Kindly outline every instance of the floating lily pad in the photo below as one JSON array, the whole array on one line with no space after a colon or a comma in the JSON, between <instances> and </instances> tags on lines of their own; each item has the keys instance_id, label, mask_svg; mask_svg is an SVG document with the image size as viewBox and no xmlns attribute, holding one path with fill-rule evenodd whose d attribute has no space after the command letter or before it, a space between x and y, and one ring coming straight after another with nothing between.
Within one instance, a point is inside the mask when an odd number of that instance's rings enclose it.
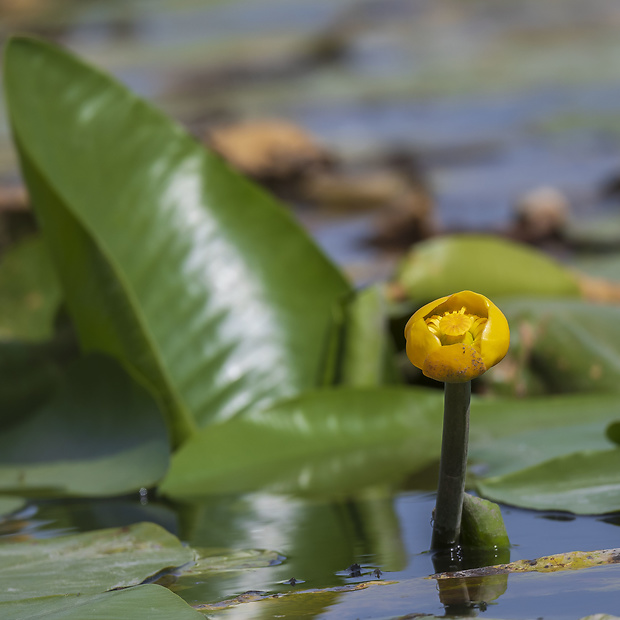
<instances>
[{"instance_id":1,"label":"floating lily pad","mask_svg":"<svg viewBox=\"0 0 620 620\"><path fill-rule=\"evenodd\" d=\"M5 620L37 620L41 618L48 620L172 620L204 620L204 615L193 609L179 597L163 587L156 585L141 585L131 588L97 594L79 594L48 597L40 597L23 601L0 603L0 616Z\"/></svg>"},{"instance_id":2,"label":"floating lily pad","mask_svg":"<svg viewBox=\"0 0 620 620\"><path fill-rule=\"evenodd\" d=\"M618 564L620 560L620 547L602 550L586 551L576 551L551 555L529 560L518 560L513 562L491 566L463 570L433 575L435 579L458 579L468 577L492 576L503 573L526 572L554 572L568 570L579 570L607 564Z\"/></svg>"},{"instance_id":3,"label":"floating lily pad","mask_svg":"<svg viewBox=\"0 0 620 620\"><path fill-rule=\"evenodd\" d=\"M195 560L195 553L164 529L152 523L142 523L126 527L102 530L48 539L37 539L25 542L8 542L0 545L0 574L3 584L0 601L14 601L41 597L96 594L108 590L122 588L139 584L163 570L182 566Z\"/></svg>"}]
</instances>

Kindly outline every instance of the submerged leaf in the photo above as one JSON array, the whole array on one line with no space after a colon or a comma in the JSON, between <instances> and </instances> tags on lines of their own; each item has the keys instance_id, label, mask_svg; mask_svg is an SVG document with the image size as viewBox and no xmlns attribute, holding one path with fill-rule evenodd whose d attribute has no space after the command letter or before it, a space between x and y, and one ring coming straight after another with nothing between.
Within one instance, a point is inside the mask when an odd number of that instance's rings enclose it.
<instances>
[{"instance_id":1,"label":"submerged leaf","mask_svg":"<svg viewBox=\"0 0 620 620\"><path fill-rule=\"evenodd\" d=\"M29 191L83 346L112 354L145 380L163 399L173 440L177 445L200 427L229 418L244 410L264 407L318 385L333 304L350 290L344 279L282 206L184 133L177 125L108 77L53 46L28 38L13 38L5 52L5 81L11 124Z\"/></svg>"}]
</instances>

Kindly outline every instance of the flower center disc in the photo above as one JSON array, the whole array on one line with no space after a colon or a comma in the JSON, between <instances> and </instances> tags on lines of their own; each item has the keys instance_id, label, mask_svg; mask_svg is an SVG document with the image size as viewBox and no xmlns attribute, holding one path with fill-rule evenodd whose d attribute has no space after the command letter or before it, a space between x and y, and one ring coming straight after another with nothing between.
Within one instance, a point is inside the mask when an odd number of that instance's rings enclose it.
<instances>
[{"instance_id":1,"label":"flower center disc","mask_svg":"<svg viewBox=\"0 0 620 620\"><path fill-rule=\"evenodd\" d=\"M473 321L470 316L457 312L447 314L442 317L439 322L439 331L447 336L460 336L465 334L471 328Z\"/></svg>"}]
</instances>

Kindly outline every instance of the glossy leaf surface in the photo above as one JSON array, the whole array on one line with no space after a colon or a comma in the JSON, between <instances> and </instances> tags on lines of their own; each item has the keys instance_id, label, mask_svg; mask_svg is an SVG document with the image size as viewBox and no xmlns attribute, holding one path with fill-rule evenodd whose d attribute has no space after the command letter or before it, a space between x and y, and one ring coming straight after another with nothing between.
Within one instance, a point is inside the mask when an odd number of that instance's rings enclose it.
<instances>
[{"instance_id":1,"label":"glossy leaf surface","mask_svg":"<svg viewBox=\"0 0 620 620\"><path fill-rule=\"evenodd\" d=\"M231 417L243 410L267 405L317 385L333 303L349 290L345 280L281 206L185 134L178 126L117 83L60 50L36 40L17 38L8 44L5 56L5 80L11 123L28 187L64 288L66 299L84 346L117 356L164 398L170 428L177 444L199 427Z\"/></svg>"},{"instance_id":2,"label":"glossy leaf surface","mask_svg":"<svg viewBox=\"0 0 620 620\"><path fill-rule=\"evenodd\" d=\"M93 355L72 363L38 405L4 426L0 438L0 491L23 495L86 496L118 495L154 485L165 473L169 456L168 437L163 419L155 401L143 388L139 386L111 359Z\"/></svg>"}]
</instances>

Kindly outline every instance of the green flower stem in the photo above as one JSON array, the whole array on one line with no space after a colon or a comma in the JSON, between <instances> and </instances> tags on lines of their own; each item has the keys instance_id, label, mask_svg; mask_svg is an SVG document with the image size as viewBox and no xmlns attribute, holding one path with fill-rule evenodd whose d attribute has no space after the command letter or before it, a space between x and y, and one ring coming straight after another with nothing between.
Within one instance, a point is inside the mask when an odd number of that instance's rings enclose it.
<instances>
[{"instance_id":1,"label":"green flower stem","mask_svg":"<svg viewBox=\"0 0 620 620\"><path fill-rule=\"evenodd\" d=\"M445 383L443 432L439 479L432 538L431 549L438 550L453 547L459 543L468 447L470 399L471 393L471 381L463 383Z\"/></svg>"}]
</instances>

